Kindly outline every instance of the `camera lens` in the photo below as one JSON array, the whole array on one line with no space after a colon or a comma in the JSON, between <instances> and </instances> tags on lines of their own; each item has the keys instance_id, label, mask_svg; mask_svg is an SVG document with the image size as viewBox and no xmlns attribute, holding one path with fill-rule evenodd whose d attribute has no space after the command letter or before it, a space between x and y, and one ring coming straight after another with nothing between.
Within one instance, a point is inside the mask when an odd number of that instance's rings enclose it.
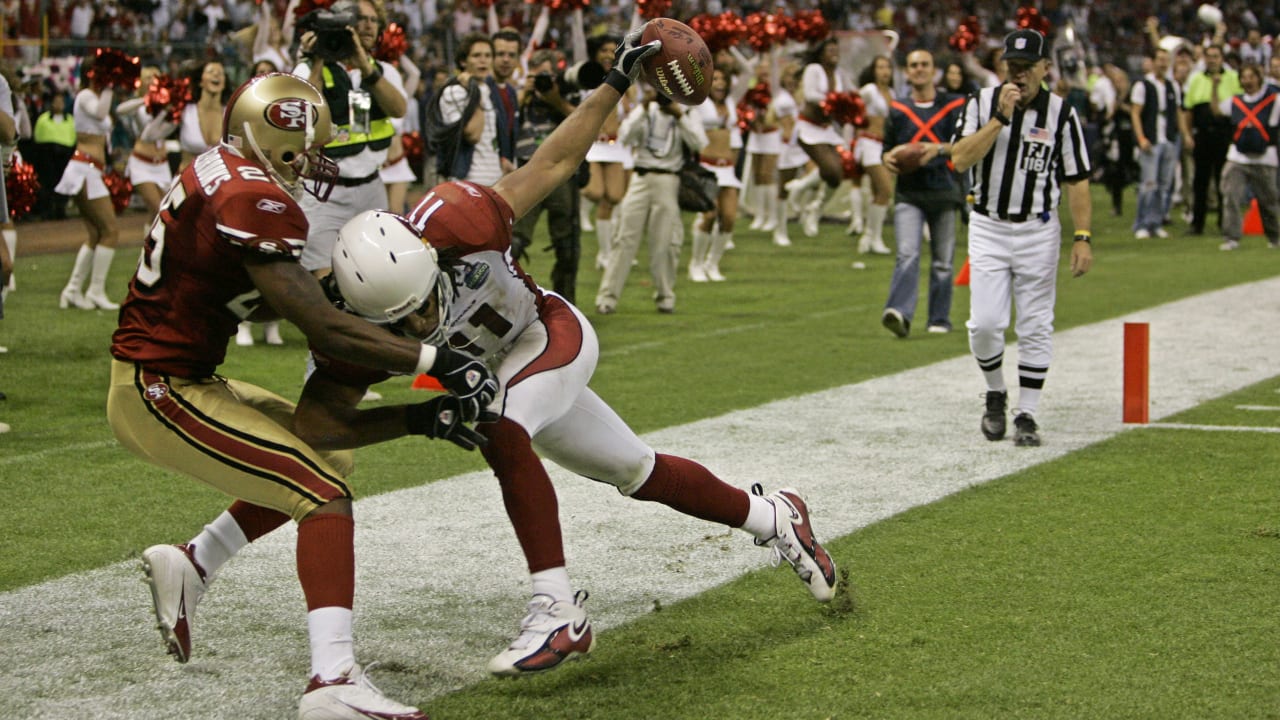
<instances>
[{"instance_id":1,"label":"camera lens","mask_svg":"<svg viewBox=\"0 0 1280 720\"><path fill-rule=\"evenodd\" d=\"M538 93L547 93L552 89L555 83L553 76L547 73L540 73L534 77L534 86Z\"/></svg>"}]
</instances>

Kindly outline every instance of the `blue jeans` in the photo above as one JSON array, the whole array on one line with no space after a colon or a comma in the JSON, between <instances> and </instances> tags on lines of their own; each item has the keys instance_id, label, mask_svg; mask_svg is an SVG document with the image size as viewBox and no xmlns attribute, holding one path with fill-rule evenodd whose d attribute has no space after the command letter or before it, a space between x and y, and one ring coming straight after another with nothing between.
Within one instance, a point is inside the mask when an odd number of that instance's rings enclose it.
<instances>
[{"instance_id":1,"label":"blue jeans","mask_svg":"<svg viewBox=\"0 0 1280 720\"><path fill-rule=\"evenodd\" d=\"M1170 200L1174 181L1175 169L1179 154L1177 142L1162 142L1152 145L1148 151L1139 151L1137 157L1139 168L1138 206L1133 231L1144 229L1153 233L1163 225L1163 221L1169 210L1168 204Z\"/></svg>"},{"instance_id":2,"label":"blue jeans","mask_svg":"<svg viewBox=\"0 0 1280 720\"><path fill-rule=\"evenodd\" d=\"M929 324L952 328L949 316L952 300L952 266L955 246L956 206L948 205L929 210L904 202L897 202L894 207L894 226L897 255L886 307L896 309L909 321L913 318L917 303L923 227L926 221L929 225L931 259L929 290Z\"/></svg>"}]
</instances>

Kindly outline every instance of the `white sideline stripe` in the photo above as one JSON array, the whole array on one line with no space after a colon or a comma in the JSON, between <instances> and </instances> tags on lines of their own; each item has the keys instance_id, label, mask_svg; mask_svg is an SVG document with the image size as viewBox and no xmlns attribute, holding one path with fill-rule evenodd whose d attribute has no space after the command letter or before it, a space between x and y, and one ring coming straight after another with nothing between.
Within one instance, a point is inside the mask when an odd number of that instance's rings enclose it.
<instances>
[{"instance_id":1,"label":"white sideline stripe","mask_svg":"<svg viewBox=\"0 0 1280 720\"><path fill-rule=\"evenodd\" d=\"M1236 409L1249 411L1272 412L1280 411L1280 406L1256 405L1236 405Z\"/></svg>"},{"instance_id":2,"label":"white sideline stripe","mask_svg":"<svg viewBox=\"0 0 1280 720\"><path fill-rule=\"evenodd\" d=\"M1150 380L1153 416L1165 417L1273 376L1280 340L1272 325L1280 312L1280 277L1190 298L1060 334L1040 418L1046 446L1031 450L983 440L978 429L983 385L970 356L650 433L645 438L658 449L696 459L738 485L795 486L808 497L818 537L829 540L957 491L1054 459L1121 432L1123 322L1151 323ZM163 656L137 563L128 561L0 595L0 637L4 637L6 672L0 674L0 717L164 719L180 716L275 720L293 715L308 669L303 600L294 575L293 529L262 539L227 566L199 610L194 661L182 667ZM395 663L376 678L388 696L417 704L484 679L484 662L511 639L527 600L526 572L491 475L478 472L358 501L357 649L362 659ZM768 554L742 534L690 520L657 505L626 500L611 489L554 469L570 566L577 586L592 591L588 608L603 631L766 566ZM836 556L857 583L857 558ZM1255 312L1222 314L1221 308L1246 306ZM1010 378L1017 358L1012 350L1005 357ZM806 594L797 580L790 591Z\"/></svg>"},{"instance_id":3,"label":"white sideline stripe","mask_svg":"<svg viewBox=\"0 0 1280 720\"><path fill-rule=\"evenodd\" d=\"M1246 432L1269 433L1280 433L1280 427L1242 426L1228 426L1197 424L1171 423L1150 423L1144 427L1163 429L1188 430L1216 432Z\"/></svg>"},{"instance_id":4,"label":"white sideline stripe","mask_svg":"<svg viewBox=\"0 0 1280 720\"><path fill-rule=\"evenodd\" d=\"M0 458L0 466L20 464L52 455L66 455L89 450L97 450L118 445L115 440L105 440L79 443Z\"/></svg>"}]
</instances>

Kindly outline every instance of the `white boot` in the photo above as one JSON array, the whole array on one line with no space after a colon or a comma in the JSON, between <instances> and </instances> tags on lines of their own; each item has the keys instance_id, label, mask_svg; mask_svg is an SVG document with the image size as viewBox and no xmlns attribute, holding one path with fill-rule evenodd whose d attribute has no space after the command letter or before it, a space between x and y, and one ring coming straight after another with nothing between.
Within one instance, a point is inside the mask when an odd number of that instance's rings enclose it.
<instances>
[{"instance_id":1,"label":"white boot","mask_svg":"<svg viewBox=\"0 0 1280 720\"><path fill-rule=\"evenodd\" d=\"M778 197L776 184L771 183L759 186L761 192L759 205L760 209L757 216L763 219L758 229L764 232L773 232L777 226L777 213Z\"/></svg>"},{"instance_id":2,"label":"white boot","mask_svg":"<svg viewBox=\"0 0 1280 720\"><path fill-rule=\"evenodd\" d=\"M773 232L773 244L782 247L786 247L791 245L788 230L788 214L789 210L786 202L779 202L775 197L775 204L772 206L775 214L775 226Z\"/></svg>"},{"instance_id":3,"label":"white boot","mask_svg":"<svg viewBox=\"0 0 1280 720\"><path fill-rule=\"evenodd\" d=\"M284 341L280 333L280 325L279 321L271 321L264 324L264 339L268 345L283 345Z\"/></svg>"},{"instance_id":4,"label":"white boot","mask_svg":"<svg viewBox=\"0 0 1280 720\"><path fill-rule=\"evenodd\" d=\"M867 230L864 234L859 247L860 253L868 251L877 255L890 255L891 251L884 243L882 238L883 228L888 209L887 205L871 204L867 214ZM866 251L862 250L864 242L867 247Z\"/></svg>"},{"instance_id":5,"label":"white boot","mask_svg":"<svg viewBox=\"0 0 1280 720\"><path fill-rule=\"evenodd\" d=\"M806 237L814 237L818 236L822 212L827 200L827 185L819 185L814 191L812 200L807 203L801 218L803 231Z\"/></svg>"},{"instance_id":6,"label":"white boot","mask_svg":"<svg viewBox=\"0 0 1280 720\"><path fill-rule=\"evenodd\" d=\"M850 193L850 204L851 210L850 223L847 230L847 234L852 235L858 235L864 232L865 227L864 216L864 192L860 183L853 186Z\"/></svg>"},{"instance_id":7,"label":"white boot","mask_svg":"<svg viewBox=\"0 0 1280 720\"><path fill-rule=\"evenodd\" d=\"M245 347L254 345L254 339L252 331L253 322L245 321L239 323L235 340L237 346Z\"/></svg>"},{"instance_id":8,"label":"white boot","mask_svg":"<svg viewBox=\"0 0 1280 720\"><path fill-rule=\"evenodd\" d=\"M711 238L711 242L705 265L706 278L714 282L724 282L726 278L719 269L719 263L727 247L732 241L732 233L716 232Z\"/></svg>"},{"instance_id":9,"label":"white boot","mask_svg":"<svg viewBox=\"0 0 1280 720\"><path fill-rule=\"evenodd\" d=\"M96 307L105 310L115 310L119 308L119 304L111 301L105 293L105 282L116 251L117 250L100 245L93 250L92 271L88 289L84 297Z\"/></svg>"},{"instance_id":10,"label":"white boot","mask_svg":"<svg viewBox=\"0 0 1280 720\"><path fill-rule=\"evenodd\" d=\"M707 282L709 278L705 266L708 253L712 243L712 235L700 229L698 225L699 221L696 217L691 227L692 251L688 266L688 273L691 281L699 283Z\"/></svg>"},{"instance_id":11,"label":"white boot","mask_svg":"<svg viewBox=\"0 0 1280 720\"><path fill-rule=\"evenodd\" d=\"M4 229L2 232L4 241L7 247L10 259L16 267L16 252L17 234L16 229ZM10 276L7 288L8 293L16 290L16 272L12 272Z\"/></svg>"},{"instance_id":12,"label":"white boot","mask_svg":"<svg viewBox=\"0 0 1280 720\"><path fill-rule=\"evenodd\" d=\"M579 220L581 232L591 232L595 230L591 219L597 205L580 194L579 199Z\"/></svg>"},{"instance_id":13,"label":"white boot","mask_svg":"<svg viewBox=\"0 0 1280 720\"><path fill-rule=\"evenodd\" d=\"M757 185L753 185L751 189L752 197L751 208L752 220L749 226L749 230L760 230L764 221L767 208L764 196L761 192L763 186ZM740 203L740 210L745 209L746 203Z\"/></svg>"},{"instance_id":14,"label":"white boot","mask_svg":"<svg viewBox=\"0 0 1280 720\"><path fill-rule=\"evenodd\" d=\"M93 249L86 245L82 245L79 250L68 283L60 295L59 308L66 309L73 306L82 309L91 310L96 306L84 297L82 288L90 272L94 256Z\"/></svg>"},{"instance_id":15,"label":"white boot","mask_svg":"<svg viewBox=\"0 0 1280 720\"><path fill-rule=\"evenodd\" d=\"M595 264L597 270L603 271L608 266L608 259L612 249L612 240L613 226L611 218L602 218L597 220L596 225L598 248Z\"/></svg>"},{"instance_id":16,"label":"white boot","mask_svg":"<svg viewBox=\"0 0 1280 720\"><path fill-rule=\"evenodd\" d=\"M801 213L805 207L802 201L802 196L809 190L818 188L822 181L818 170L814 169L803 176L787 182L784 187L788 194L789 201L793 203L793 208L797 213Z\"/></svg>"}]
</instances>

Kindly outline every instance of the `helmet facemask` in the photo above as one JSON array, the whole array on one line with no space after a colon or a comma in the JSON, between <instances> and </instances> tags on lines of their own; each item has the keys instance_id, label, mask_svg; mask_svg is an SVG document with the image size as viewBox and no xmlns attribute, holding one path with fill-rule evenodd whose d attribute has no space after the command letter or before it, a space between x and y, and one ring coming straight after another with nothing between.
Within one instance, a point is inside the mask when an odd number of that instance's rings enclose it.
<instances>
[{"instance_id":1,"label":"helmet facemask","mask_svg":"<svg viewBox=\"0 0 1280 720\"><path fill-rule=\"evenodd\" d=\"M272 153L264 151L257 142L249 122L243 125L243 137L258 160L270 173L275 181L297 199L304 190L321 202L327 202L339 175L339 169L336 162L324 155L321 147L315 146L315 130L308 115L304 134L306 151L298 152L288 149L282 151L279 158L272 157Z\"/></svg>"}]
</instances>

